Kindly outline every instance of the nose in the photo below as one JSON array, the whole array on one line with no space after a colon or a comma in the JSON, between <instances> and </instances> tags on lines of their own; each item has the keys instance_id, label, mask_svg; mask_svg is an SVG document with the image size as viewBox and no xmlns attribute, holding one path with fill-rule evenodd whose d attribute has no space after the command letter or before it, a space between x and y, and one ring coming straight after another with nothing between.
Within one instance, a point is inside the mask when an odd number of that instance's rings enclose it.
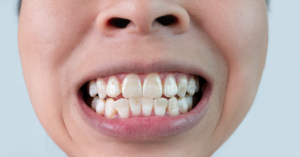
<instances>
[{"instance_id":1,"label":"nose","mask_svg":"<svg viewBox=\"0 0 300 157\"><path fill-rule=\"evenodd\" d=\"M97 27L102 34L106 35L110 35L119 31L146 35L154 32L161 31L168 31L174 34L181 34L185 32L189 29L190 24L190 20L189 15L185 9L180 5L175 2L171 1L161 0L121 0L113 1L115 0L110 0L103 6L102 6L96 21Z\"/></svg>"}]
</instances>

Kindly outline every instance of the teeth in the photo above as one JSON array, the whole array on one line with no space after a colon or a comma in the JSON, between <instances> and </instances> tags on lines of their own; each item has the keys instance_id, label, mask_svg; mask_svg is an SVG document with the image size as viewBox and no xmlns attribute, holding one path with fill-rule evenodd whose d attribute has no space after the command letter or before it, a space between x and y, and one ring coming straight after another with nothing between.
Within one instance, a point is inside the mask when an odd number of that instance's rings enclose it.
<instances>
[{"instance_id":1,"label":"teeth","mask_svg":"<svg viewBox=\"0 0 300 157\"><path fill-rule=\"evenodd\" d=\"M96 107L99 100L99 96L98 98L97 96L93 98L91 105L92 110L96 111Z\"/></svg>"},{"instance_id":2,"label":"teeth","mask_svg":"<svg viewBox=\"0 0 300 157\"><path fill-rule=\"evenodd\" d=\"M143 115L146 116L150 116L153 108L153 99L147 98L142 98L142 107Z\"/></svg>"},{"instance_id":3,"label":"teeth","mask_svg":"<svg viewBox=\"0 0 300 157\"><path fill-rule=\"evenodd\" d=\"M171 116L176 116L180 114L179 112L179 108L177 99L174 97L173 97L169 99L168 109L168 113L169 112Z\"/></svg>"},{"instance_id":4,"label":"teeth","mask_svg":"<svg viewBox=\"0 0 300 157\"><path fill-rule=\"evenodd\" d=\"M97 87L97 89L98 95L100 99L104 99L106 96L106 91L107 85L103 79L99 78L98 78L96 83Z\"/></svg>"},{"instance_id":5,"label":"teeth","mask_svg":"<svg viewBox=\"0 0 300 157\"><path fill-rule=\"evenodd\" d=\"M167 97L172 97L176 95L178 91L177 84L176 86L176 81L173 75L170 74L170 76L169 74L165 80L163 87L163 94Z\"/></svg>"},{"instance_id":6,"label":"teeth","mask_svg":"<svg viewBox=\"0 0 300 157\"><path fill-rule=\"evenodd\" d=\"M155 114L158 116L165 116L165 112L168 104L168 100L165 98L157 98L159 99L155 99L154 102L154 106Z\"/></svg>"},{"instance_id":7,"label":"teeth","mask_svg":"<svg viewBox=\"0 0 300 157\"><path fill-rule=\"evenodd\" d=\"M88 86L90 96L92 97L96 96L97 92L97 88L96 83L94 80L91 80L89 83L89 88Z\"/></svg>"},{"instance_id":8,"label":"teeth","mask_svg":"<svg viewBox=\"0 0 300 157\"><path fill-rule=\"evenodd\" d=\"M193 97L187 94L186 93L186 97L188 106L188 110L191 110L192 109L193 101Z\"/></svg>"},{"instance_id":9,"label":"teeth","mask_svg":"<svg viewBox=\"0 0 300 157\"><path fill-rule=\"evenodd\" d=\"M140 115L141 111L142 103L142 98L132 98L128 100L130 101L129 102L132 114L135 116Z\"/></svg>"},{"instance_id":10,"label":"teeth","mask_svg":"<svg viewBox=\"0 0 300 157\"><path fill-rule=\"evenodd\" d=\"M113 118L116 114L117 111L116 110L114 106L115 101L111 98L107 99L106 101L105 116L107 118Z\"/></svg>"},{"instance_id":11,"label":"teeth","mask_svg":"<svg viewBox=\"0 0 300 157\"><path fill-rule=\"evenodd\" d=\"M119 100L115 101L114 105L116 110L117 110L120 117L121 118L128 118L129 116L129 108L128 99L120 98L122 99L117 99Z\"/></svg>"},{"instance_id":12,"label":"teeth","mask_svg":"<svg viewBox=\"0 0 300 157\"><path fill-rule=\"evenodd\" d=\"M178 90L177 95L180 97L185 97L185 96L187 89L188 84L187 79L187 78L185 75L181 77L178 82Z\"/></svg>"},{"instance_id":13,"label":"teeth","mask_svg":"<svg viewBox=\"0 0 300 157\"><path fill-rule=\"evenodd\" d=\"M106 90L107 95L111 97L116 97L121 94L121 85L118 80L116 76L111 76L108 81L108 82Z\"/></svg>"},{"instance_id":14,"label":"teeth","mask_svg":"<svg viewBox=\"0 0 300 157\"><path fill-rule=\"evenodd\" d=\"M128 74L124 79L122 85L122 91L123 97L128 98L138 98L142 97L142 85L139 76L135 74Z\"/></svg>"},{"instance_id":15,"label":"teeth","mask_svg":"<svg viewBox=\"0 0 300 157\"><path fill-rule=\"evenodd\" d=\"M156 73L150 73L152 74L148 74L145 79L143 85L143 97L152 98L160 98L162 95L162 86L160 76Z\"/></svg>"},{"instance_id":16,"label":"teeth","mask_svg":"<svg viewBox=\"0 0 300 157\"><path fill-rule=\"evenodd\" d=\"M191 77L189 81L188 82L187 93L190 95L194 95L195 91L196 85L194 77Z\"/></svg>"},{"instance_id":17,"label":"teeth","mask_svg":"<svg viewBox=\"0 0 300 157\"><path fill-rule=\"evenodd\" d=\"M200 89L199 78L197 77L196 76L195 81L196 86L195 90L196 94Z\"/></svg>"},{"instance_id":18,"label":"teeth","mask_svg":"<svg viewBox=\"0 0 300 157\"><path fill-rule=\"evenodd\" d=\"M104 99L99 99L96 106L96 113L100 115L104 115L103 114L105 110L105 107L106 103Z\"/></svg>"},{"instance_id":19,"label":"teeth","mask_svg":"<svg viewBox=\"0 0 300 157\"><path fill-rule=\"evenodd\" d=\"M188 110L188 103L186 98L185 97L183 98L178 98L178 103L179 109L181 112L182 113L186 113Z\"/></svg>"}]
</instances>

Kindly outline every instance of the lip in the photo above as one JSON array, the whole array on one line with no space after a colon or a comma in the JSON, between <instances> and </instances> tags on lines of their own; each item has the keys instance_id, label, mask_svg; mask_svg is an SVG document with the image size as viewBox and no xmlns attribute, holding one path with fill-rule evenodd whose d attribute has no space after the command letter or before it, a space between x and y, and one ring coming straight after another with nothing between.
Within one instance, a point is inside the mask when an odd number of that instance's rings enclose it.
<instances>
[{"instance_id":1,"label":"lip","mask_svg":"<svg viewBox=\"0 0 300 157\"><path fill-rule=\"evenodd\" d=\"M132 64L132 60L120 61L119 63L112 66L108 64L100 67L102 68L95 68L89 71L86 71L86 75L79 79L77 86L77 97L78 111L84 121L92 128L103 134L120 139L134 140L164 138L178 135L191 129L195 126L200 123L209 107L210 98L214 85L211 76L208 76L205 67L201 68L186 64L179 64L179 62L159 59L146 65L145 62L137 63L141 65ZM79 89L88 81L99 77L128 72L133 73L139 73L175 71L176 68L178 72L183 71L186 73L193 74L203 77L206 81L203 93L201 100L197 104L194 109L185 114L173 117L169 116L165 116L161 117L157 116L149 117L140 117L124 119L108 119L99 115L90 108L85 102L83 98L83 91Z\"/></svg>"}]
</instances>

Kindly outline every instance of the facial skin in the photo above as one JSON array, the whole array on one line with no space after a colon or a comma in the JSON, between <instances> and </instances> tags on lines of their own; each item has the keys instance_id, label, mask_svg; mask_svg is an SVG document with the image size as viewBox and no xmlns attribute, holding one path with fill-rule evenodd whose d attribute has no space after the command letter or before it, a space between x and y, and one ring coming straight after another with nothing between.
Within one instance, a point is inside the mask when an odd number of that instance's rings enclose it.
<instances>
[{"instance_id":1,"label":"facial skin","mask_svg":"<svg viewBox=\"0 0 300 157\"><path fill-rule=\"evenodd\" d=\"M31 101L38 118L47 132L60 148L70 156L189 156L206 157L212 155L229 137L241 122L250 108L252 104L258 88L265 62L268 40L268 29L266 4L264 0L132 0L117 0L87 1L53 0L49 1L33 0L23 0L19 23L19 47L24 75ZM78 101L78 94L81 87L87 82L98 77L121 73L136 73L167 72L176 71L199 75L205 78L212 88L207 111L203 119L191 129L177 135L163 138L141 139L125 139L113 137L99 131L88 125L82 116ZM108 25L108 20L118 16L132 21L124 30ZM163 26L155 22L156 18L170 14L179 19L176 24L169 26Z\"/></svg>"}]
</instances>

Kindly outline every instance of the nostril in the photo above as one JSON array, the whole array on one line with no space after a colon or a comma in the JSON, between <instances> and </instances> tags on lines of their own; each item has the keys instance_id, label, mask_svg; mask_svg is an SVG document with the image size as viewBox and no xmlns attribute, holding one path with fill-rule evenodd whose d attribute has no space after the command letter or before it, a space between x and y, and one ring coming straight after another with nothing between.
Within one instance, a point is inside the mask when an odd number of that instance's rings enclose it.
<instances>
[{"instance_id":1,"label":"nostril","mask_svg":"<svg viewBox=\"0 0 300 157\"><path fill-rule=\"evenodd\" d=\"M113 18L109 20L108 23L113 26L119 28L126 28L127 26L130 22L130 20L121 18Z\"/></svg>"},{"instance_id":2,"label":"nostril","mask_svg":"<svg viewBox=\"0 0 300 157\"><path fill-rule=\"evenodd\" d=\"M167 16L162 16L156 19L154 19L162 25L166 26L177 23L178 20L175 16L171 15L165 15Z\"/></svg>"}]
</instances>

